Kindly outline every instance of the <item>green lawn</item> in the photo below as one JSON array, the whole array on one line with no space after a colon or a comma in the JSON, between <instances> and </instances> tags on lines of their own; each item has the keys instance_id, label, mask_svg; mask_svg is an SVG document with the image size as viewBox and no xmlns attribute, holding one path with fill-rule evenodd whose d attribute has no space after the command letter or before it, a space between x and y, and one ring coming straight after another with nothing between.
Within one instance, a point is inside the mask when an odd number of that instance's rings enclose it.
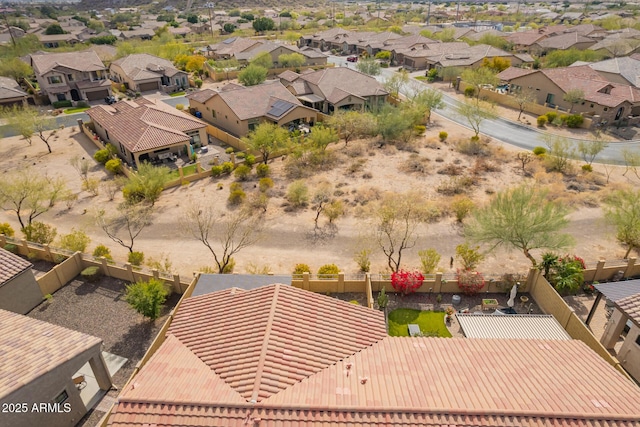
<instances>
[{"instance_id":1,"label":"green lawn","mask_svg":"<svg viewBox=\"0 0 640 427\"><path fill-rule=\"evenodd\" d=\"M196 164L190 164L192 165L184 166L183 169L183 175L186 176L197 173L197 168ZM175 179L179 179L179 174L178 169L172 169L169 175L171 180Z\"/></svg>"},{"instance_id":2,"label":"green lawn","mask_svg":"<svg viewBox=\"0 0 640 427\"><path fill-rule=\"evenodd\" d=\"M73 108L68 108L64 110L64 113L67 114L71 114L83 112L91 108L92 107L71 107Z\"/></svg>"},{"instance_id":3,"label":"green lawn","mask_svg":"<svg viewBox=\"0 0 640 427\"><path fill-rule=\"evenodd\" d=\"M423 335L428 336L452 337L444 322L445 312L424 311L409 309L397 309L388 314L389 336L409 336L408 329L408 324L418 324Z\"/></svg>"},{"instance_id":4,"label":"green lawn","mask_svg":"<svg viewBox=\"0 0 640 427\"><path fill-rule=\"evenodd\" d=\"M427 77L425 76L416 76L415 78L416 80L425 81L427 80Z\"/></svg>"},{"instance_id":5,"label":"green lawn","mask_svg":"<svg viewBox=\"0 0 640 427\"><path fill-rule=\"evenodd\" d=\"M183 91L179 92L177 92L170 94L170 97L175 97L184 96L185 94L185 92Z\"/></svg>"}]
</instances>

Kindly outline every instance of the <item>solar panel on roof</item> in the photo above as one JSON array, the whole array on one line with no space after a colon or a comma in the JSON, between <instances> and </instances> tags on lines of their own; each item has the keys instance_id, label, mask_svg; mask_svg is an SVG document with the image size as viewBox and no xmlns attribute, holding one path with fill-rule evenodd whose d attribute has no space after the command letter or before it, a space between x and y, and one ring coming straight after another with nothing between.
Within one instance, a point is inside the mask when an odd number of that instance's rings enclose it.
<instances>
[{"instance_id":1,"label":"solar panel on roof","mask_svg":"<svg viewBox=\"0 0 640 427\"><path fill-rule=\"evenodd\" d=\"M277 100L271 107L267 113L267 114L275 117L279 117L294 107L294 104L281 100Z\"/></svg>"},{"instance_id":2,"label":"solar panel on roof","mask_svg":"<svg viewBox=\"0 0 640 427\"><path fill-rule=\"evenodd\" d=\"M232 38L227 39L222 42L224 44L230 44L234 42L237 38L236 37L232 37Z\"/></svg>"}]
</instances>

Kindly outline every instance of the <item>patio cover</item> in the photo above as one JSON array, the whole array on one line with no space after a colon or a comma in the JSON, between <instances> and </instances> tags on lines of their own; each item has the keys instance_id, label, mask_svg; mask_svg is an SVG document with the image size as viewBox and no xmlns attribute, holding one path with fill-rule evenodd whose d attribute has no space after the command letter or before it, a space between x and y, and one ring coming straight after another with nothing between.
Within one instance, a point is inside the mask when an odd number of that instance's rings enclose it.
<instances>
[{"instance_id":1,"label":"patio cover","mask_svg":"<svg viewBox=\"0 0 640 427\"><path fill-rule=\"evenodd\" d=\"M496 339L530 339L553 340L568 340L572 339L552 315L505 315L462 313L457 313L456 316L463 331L464 335L468 338Z\"/></svg>"},{"instance_id":2,"label":"patio cover","mask_svg":"<svg viewBox=\"0 0 640 427\"><path fill-rule=\"evenodd\" d=\"M304 101L311 103L321 102L325 99L315 94L308 94L306 95L302 95L297 97L299 100Z\"/></svg>"},{"instance_id":3,"label":"patio cover","mask_svg":"<svg viewBox=\"0 0 640 427\"><path fill-rule=\"evenodd\" d=\"M231 288L238 288L246 290L254 289L259 287L278 283L287 285L291 285L292 275L247 275L227 274L201 274L193 292L192 297L193 297Z\"/></svg>"},{"instance_id":4,"label":"patio cover","mask_svg":"<svg viewBox=\"0 0 640 427\"><path fill-rule=\"evenodd\" d=\"M594 285L594 287L608 299L614 302L616 302L620 300L640 293L640 278L635 280L631 280L614 282L605 283Z\"/></svg>"}]
</instances>

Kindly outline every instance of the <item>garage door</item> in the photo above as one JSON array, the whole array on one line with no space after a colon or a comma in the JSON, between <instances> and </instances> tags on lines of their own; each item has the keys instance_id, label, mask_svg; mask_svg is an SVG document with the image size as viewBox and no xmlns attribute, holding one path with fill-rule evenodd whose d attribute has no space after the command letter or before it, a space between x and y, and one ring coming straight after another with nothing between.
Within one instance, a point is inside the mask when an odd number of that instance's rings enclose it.
<instances>
[{"instance_id":1,"label":"garage door","mask_svg":"<svg viewBox=\"0 0 640 427\"><path fill-rule=\"evenodd\" d=\"M144 92L154 90L159 90L159 87L158 82L151 82L147 83L144 83L139 85L139 90L140 92Z\"/></svg>"},{"instance_id":2,"label":"garage door","mask_svg":"<svg viewBox=\"0 0 640 427\"><path fill-rule=\"evenodd\" d=\"M88 100L91 101L102 99L103 99L109 96L109 92L108 89L103 89L105 90L101 90L92 92L87 92L86 95Z\"/></svg>"}]
</instances>

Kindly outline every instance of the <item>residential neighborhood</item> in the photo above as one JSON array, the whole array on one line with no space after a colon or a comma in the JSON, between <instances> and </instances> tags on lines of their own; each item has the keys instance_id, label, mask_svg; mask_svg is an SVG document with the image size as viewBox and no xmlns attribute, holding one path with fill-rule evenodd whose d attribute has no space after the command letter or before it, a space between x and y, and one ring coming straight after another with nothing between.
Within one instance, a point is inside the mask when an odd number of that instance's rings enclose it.
<instances>
[{"instance_id":1,"label":"residential neighborhood","mask_svg":"<svg viewBox=\"0 0 640 427\"><path fill-rule=\"evenodd\" d=\"M200 4L191 0L178 4L163 1L122 5L86 1L4 4L0 21L0 417L0 426L106 427L131 426L445 426L634 427L640 424L640 26L637 3L455 3L305 2Z\"/></svg>"}]
</instances>

